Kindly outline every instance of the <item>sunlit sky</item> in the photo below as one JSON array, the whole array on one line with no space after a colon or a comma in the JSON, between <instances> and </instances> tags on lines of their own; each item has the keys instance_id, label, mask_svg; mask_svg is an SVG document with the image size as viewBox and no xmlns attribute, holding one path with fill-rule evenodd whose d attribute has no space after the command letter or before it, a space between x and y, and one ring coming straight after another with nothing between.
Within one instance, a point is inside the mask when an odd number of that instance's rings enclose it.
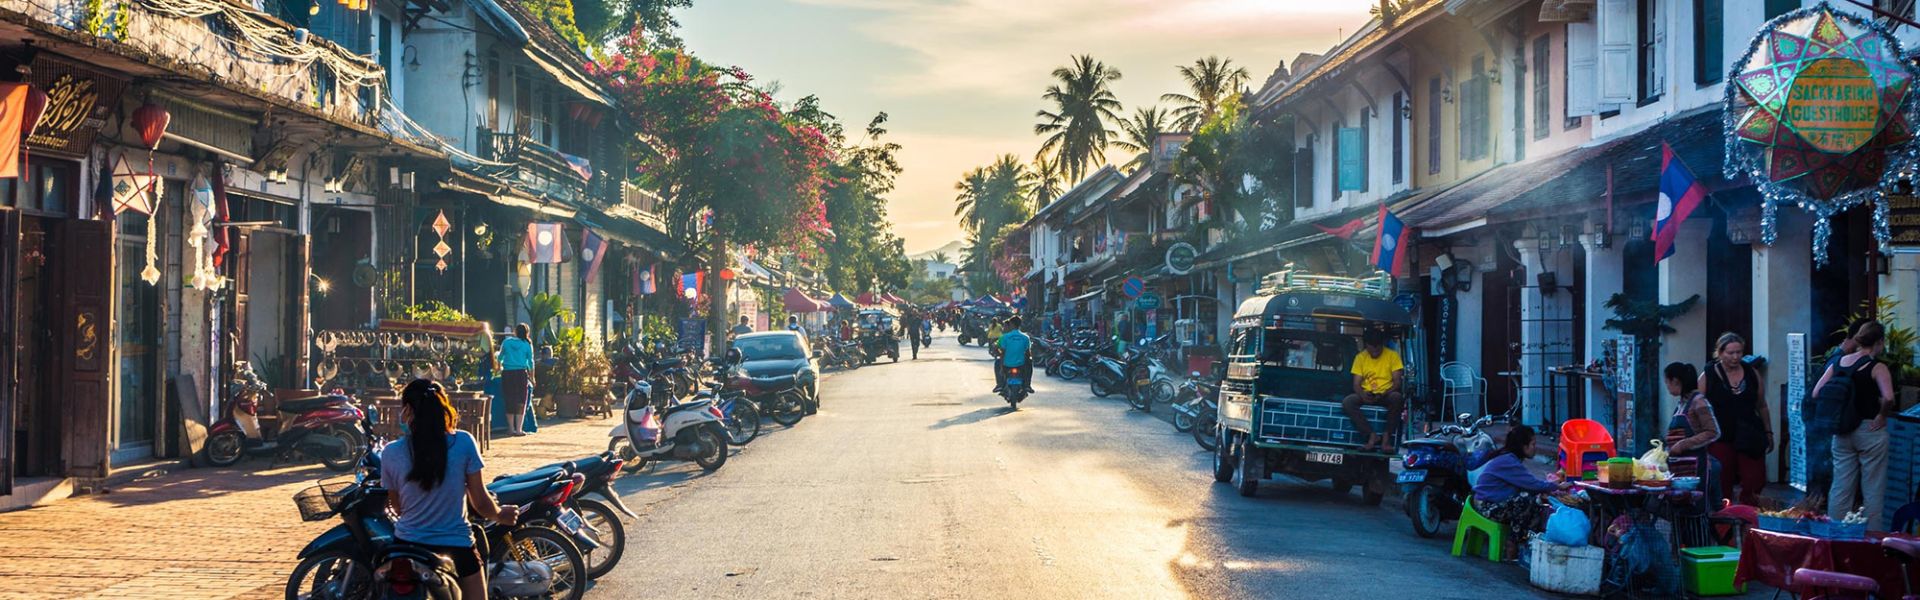
<instances>
[{"instance_id":1,"label":"sunlit sky","mask_svg":"<svg viewBox=\"0 0 1920 600\"><path fill-rule=\"evenodd\" d=\"M784 101L815 93L855 133L875 112L889 112L891 137L903 146L903 172L889 208L896 233L905 238L909 254L936 248L963 235L953 215L953 184L963 172L1008 152L1030 160L1041 140L1031 131L1053 68L1067 63L1071 55L1087 53L1119 69L1124 77L1113 87L1129 113L1137 106L1155 103L1162 92L1183 91L1175 67L1213 53L1245 66L1257 87L1282 59L1290 62L1299 52L1323 52L1366 21L1370 0L698 0L681 15L682 35L693 52L713 62L741 66L762 80L778 81ZM1108 159L1123 163L1126 158L1116 151Z\"/></svg>"}]
</instances>

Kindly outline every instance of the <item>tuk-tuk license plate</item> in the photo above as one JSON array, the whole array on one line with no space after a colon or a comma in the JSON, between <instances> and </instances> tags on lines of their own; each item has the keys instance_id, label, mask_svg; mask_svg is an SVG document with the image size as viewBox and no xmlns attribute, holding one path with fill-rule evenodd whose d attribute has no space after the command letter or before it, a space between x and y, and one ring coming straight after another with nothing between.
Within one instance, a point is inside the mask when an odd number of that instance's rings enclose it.
<instances>
[{"instance_id":1,"label":"tuk-tuk license plate","mask_svg":"<svg viewBox=\"0 0 1920 600\"><path fill-rule=\"evenodd\" d=\"M1144 387L1152 383L1152 379L1140 379L1135 382L1137 387Z\"/></svg>"},{"instance_id":2,"label":"tuk-tuk license plate","mask_svg":"<svg viewBox=\"0 0 1920 600\"><path fill-rule=\"evenodd\" d=\"M1404 471L1397 476L1397 483L1418 483L1423 482L1427 474L1425 470L1420 469Z\"/></svg>"},{"instance_id":3,"label":"tuk-tuk license plate","mask_svg":"<svg viewBox=\"0 0 1920 600\"><path fill-rule=\"evenodd\" d=\"M1310 462L1338 465L1344 463L1344 455L1339 453L1327 452L1306 452L1306 460Z\"/></svg>"}]
</instances>

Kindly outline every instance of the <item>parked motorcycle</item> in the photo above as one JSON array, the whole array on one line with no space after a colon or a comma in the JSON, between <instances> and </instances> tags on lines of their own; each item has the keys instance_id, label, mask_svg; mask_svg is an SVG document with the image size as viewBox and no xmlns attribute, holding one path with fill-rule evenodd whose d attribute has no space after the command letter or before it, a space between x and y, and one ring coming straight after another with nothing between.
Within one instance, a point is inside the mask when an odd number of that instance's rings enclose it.
<instances>
[{"instance_id":1,"label":"parked motorcycle","mask_svg":"<svg viewBox=\"0 0 1920 600\"><path fill-rule=\"evenodd\" d=\"M1142 344L1130 365L1131 378L1127 389L1129 403L1134 409L1150 413L1155 402L1163 403L1171 400L1177 392L1171 377L1161 359L1164 344L1168 337L1162 336Z\"/></svg>"},{"instance_id":2,"label":"parked motorcycle","mask_svg":"<svg viewBox=\"0 0 1920 600\"><path fill-rule=\"evenodd\" d=\"M1465 425L1472 416L1462 412L1456 424L1447 424L1426 436L1403 442L1402 470L1396 479L1405 492L1407 513L1417 534L1426 538L1434 537L1451 515L1458 515L1473 492L1467 473L1480 467L1494 456L1496 450L1491 437L1483 430L1493 423L1506 421L1509 415L1486 416Z\"/></svg>"},{"instance_id":3,"label":"parked motorcycle","mask_svg":"<svg viewBox=\"0 0 1920 600\"><path fill-rule=\"evenodd\" d=\"M1215 451L1217 442L1215 428L1217 424L1219 382L1205 378L1197 371L1193 371L1181 386L1170 406L1174 412L1173 425L1176 431L1191 433L1197 443L1205 450Z\"/></svg>"},{"instance_id":4,"label":"parked motorcycle","mask_svg":"<svg viewBox=\"0 0 1920 600\"><path fill-rule=\"evenodd\" d=\"M338 394L278 402L279 424L276 431L263 430L257 414L262 401L272 395L271 390L245 361L236 364L234 379L229 382L225 416L210 428L206 448L208 460L215 466L230 466L247 456L270 456L274 465L317 460L333 471L349 471L358 463L366 443L367 431L360 426L366 416L348 397Z\"/></svg>"},{"instance_id":5,"label":"parked motorcycle","mask_svg":"<svg viewBox=\"0 0 1920 600\"><path fill-rule=\"evenodd\" d=\"M636 471L649 461L669 458L694 462L709 473L723 466L728 456L727 441L730 436L723 423L725 417L711 400L698 400L657 407L651 396L651 385L643 382L634 386L625 399L622 422L614 426L610 432L608 451L626 463L624 468L629 472Z\"/></svg>"},{"instance_id":6,"label":"parked motorcycle","mask_svg":"<svg viewBox=\"0 0 1920 600\"><path fill-rule=\"evenodd\" d=\"M519 475L504 475L496 478L495 483L525 482L551 479L558 473L580 474L583 480L564 505L577 513L582 522L577 528L595 541L591 548L581 545L590 578L598 578L610 572L623 556L627 536L620 515L637 518L624 504L610 486L621 472L624 462L610 452L598 455L549 465Z\"/></svg>"}]
</instances>

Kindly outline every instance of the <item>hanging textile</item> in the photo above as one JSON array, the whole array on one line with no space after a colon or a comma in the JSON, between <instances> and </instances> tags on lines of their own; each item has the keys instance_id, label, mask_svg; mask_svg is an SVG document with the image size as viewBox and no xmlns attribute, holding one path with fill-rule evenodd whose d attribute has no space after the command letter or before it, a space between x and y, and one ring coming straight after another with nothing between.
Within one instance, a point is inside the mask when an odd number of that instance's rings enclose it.
<instances>
[{"instance_id":1,"label":"hanging textile","mask_svg":"<svg viewBox=\"0 0 1920 600\"><path fill-rule=\"evenodd\" d=\"M230 221L229 207L224 178L225 174L225 166L217 163L211 171L211 186L214 204L214 223L224 223ZM213 264L215 268L224 267L225 257L231 250L228 227L214 227L213 238L216 244L213 255Z\"/></svg>"},{"instance_id":2,"label":"hanging textile","mask_svg":"<svg viewBox=\"0 0 1920 600\"><path fill-rule=\"evenodd\" d=\"M27 110L27 103L29 87L26 83L0 83L0 178L11 178L20 176L20 150L22 146L22 128Z\"/></svg>"},{"instance_id":3,"label":"hanging textile","mask_svg":"<svg viewBox=\"0 0 1920 600\"><path fill-rule=\"evenodd\" d=\"M141 279L150 285L155 285L160 281L161 271L157 268L158 264L157 250L159 241L162 236L159 228L152 226L157 223L157 219L149 221L149 231L146 237L145 251L146 265L140 275ZM152 201L149 209L155 213L164 200L163 192L165 186L150 185Z\"/></svg>"},{"instance_id":4,"label":"hanging textile","mask_svg":"<svg viewBox=\"0 0 1920 600\"><path fill-rule=\"evenodd\" d=\"M186 265L186 286L193 289L212 290L218 289L222 284L221 278L214 266L211 251L215 240L211 223L216 209L212 184L207 176L201 174L192 181L192 191L186 207L187 231L185 236L190 264Z\"/></svg>"}]
</instances>

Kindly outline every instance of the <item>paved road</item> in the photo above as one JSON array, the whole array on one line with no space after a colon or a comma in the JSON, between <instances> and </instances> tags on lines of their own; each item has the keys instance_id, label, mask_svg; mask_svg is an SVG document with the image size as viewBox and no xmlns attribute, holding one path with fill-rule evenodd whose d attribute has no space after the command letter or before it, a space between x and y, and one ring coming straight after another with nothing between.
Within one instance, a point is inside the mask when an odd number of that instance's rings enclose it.
<instances>
[{"instance_id":1,"label":"paved road","mask_svg":"<svg viewBox=\"0 0 1920 600\"><path fill-rule=\"evenodd\" d=\"M1210 482L1209 456L1157 418L1126 411L1120 400L1093 400L1084 386L1043 378L1034 397L1015 413L989 393L991 375L984 349L956 347L948 336L919 359L832 375L823 385L823 412L790 430L776 430L747 447L714 475L676 474L623 481L629 504L648 504L631 534L628 558L589 597L888 598L1301 598L1414 592L1438 599L1534 596L1518 567L1450 557L1443 543L1413 537L1403 515L1335 495L1325 485L1269 484L1252 500Z\"/></svg>"}]
</instances>

